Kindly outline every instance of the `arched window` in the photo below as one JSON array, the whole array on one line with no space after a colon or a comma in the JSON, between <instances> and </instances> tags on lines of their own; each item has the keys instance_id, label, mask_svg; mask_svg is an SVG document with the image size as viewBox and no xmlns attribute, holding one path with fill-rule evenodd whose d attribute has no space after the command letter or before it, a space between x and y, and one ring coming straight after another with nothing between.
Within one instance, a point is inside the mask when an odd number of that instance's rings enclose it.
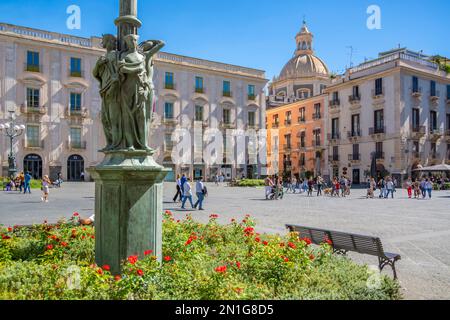
<instances>
[{"instance_id":1,"label":"arched window","mask_svg":"<svg viewBox=\"0 0 450 320\"><path fill-rule=\"evenodd\" d=\"M42 179L42 159L39 155L35 154L29 154L24 158L23 169L24 167L24 172L29 172L34 179Z\"/></svg>"},{"instance_id":2,"label":"arched window","mask_svg":"<svg viewBox=\"0 0 450 320\"><path fill-rule=\"evenodd\" d=\"M67 165L67 180L70 181L81 181L82 179L82 173L84 173L84 158L78 155L73 155L68 158Z\"/></svg>"}]
</instances>

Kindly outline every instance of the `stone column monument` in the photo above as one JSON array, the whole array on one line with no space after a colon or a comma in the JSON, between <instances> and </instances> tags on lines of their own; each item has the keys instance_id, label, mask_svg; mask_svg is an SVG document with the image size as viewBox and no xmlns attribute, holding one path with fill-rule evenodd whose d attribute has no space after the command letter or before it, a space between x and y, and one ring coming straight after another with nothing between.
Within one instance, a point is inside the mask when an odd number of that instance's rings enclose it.
<instances>
[{"instance_id":1,"label":"stone column monument","mask_svg":"<svg viewBox=\"0 0 450 320\"><path fill-rule=\"evenodd\" d=\"M163 41L154 40L142 42L138 45L138 29L142 24L137 18L137 0L120 0L120 16L115 22L118 28L118 35L103 35L103 46L107 53L99 59L93 71L94 77L99 81L102 104L101 117L107 144L102 151L105 155L104 162L88 170L95 181L95 213L96 241L95 254L97 265L110 265L112 273L119 274L121 262L131 255L144 256L144 251L151 250L161 261L162 251L162 212L163 182L168 170L156 163L153 158L154 151L148 145L148 126L151 119L155 101L153 81L153 57L164 45Z\"/></svg>"}]
</instances>

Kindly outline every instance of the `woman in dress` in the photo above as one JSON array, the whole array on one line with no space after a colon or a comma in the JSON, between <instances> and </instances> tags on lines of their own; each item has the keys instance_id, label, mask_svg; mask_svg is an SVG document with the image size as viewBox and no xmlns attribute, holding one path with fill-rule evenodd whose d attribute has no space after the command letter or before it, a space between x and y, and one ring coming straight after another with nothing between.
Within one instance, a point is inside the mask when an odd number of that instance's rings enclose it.
<instances>
[{"instance_id":1,"label":"woman in dress","mask_svg":"<svg viewBox=\"0 0 450 320\"><path fill-rule=\"evenodd\" d=\"M47 203L48 202L49 192L49 187L51 183L51 182L48 176L46 174L43 178L42 183L42 187L43 197L41 197L41 199L42 201Z\"/></svg>"}]
</instances>

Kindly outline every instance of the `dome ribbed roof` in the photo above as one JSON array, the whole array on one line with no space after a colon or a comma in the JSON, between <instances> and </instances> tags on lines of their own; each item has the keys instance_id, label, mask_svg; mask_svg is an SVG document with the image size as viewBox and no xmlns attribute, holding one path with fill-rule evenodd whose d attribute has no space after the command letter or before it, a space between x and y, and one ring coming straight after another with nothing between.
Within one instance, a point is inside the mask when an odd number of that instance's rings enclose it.
<instances>
[{"instance_id":1,"label":"dome ribbed roof","mask_svg":"<svg viewBox=\"0 0 450 320\"><path fill-rule=\"evenodd\" d=\"M306 54L304 55L300 55L293 58L285 65L280 74L278 80L291 79L295 79L305 77L317 76L321 76L328 77L329 73L328 69L324 62L319 58L313 55Z\"/></svg>"}]
</instances>

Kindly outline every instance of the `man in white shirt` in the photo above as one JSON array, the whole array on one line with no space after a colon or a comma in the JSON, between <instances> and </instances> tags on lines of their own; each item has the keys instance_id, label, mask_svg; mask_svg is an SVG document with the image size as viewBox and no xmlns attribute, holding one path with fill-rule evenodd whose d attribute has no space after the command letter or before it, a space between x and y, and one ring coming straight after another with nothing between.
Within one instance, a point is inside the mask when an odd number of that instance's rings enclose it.
<instances>
[{"instance_id":1,"label":"man in white shirt","mask_svg":"<svg viewBox=\"0 0 450 320\"><path fill-rule=\"evenodd\" d=\"M194 208L194 206L192 198L192 188L190 184L191 180L190 178L187 178L187 181L184 183L183 188L183 196L182 209L185 209L185 204L188 199L190 199L189 200L193 210Z\"/></svg>"},{"instance_id":2,"label":"man in white shirt","mask_svg":"<svg viewBox=\"0 0 450 320\"><path fill-rule=\"evenodd\" d=\"M194 208L197 208L198 205L199 209L200 210L204 210L203 207L203 203L205 195L205 188L202 177L200 177L196 183L196 194L198 199L194 206Z\"/></svg>"}]
</instances>

